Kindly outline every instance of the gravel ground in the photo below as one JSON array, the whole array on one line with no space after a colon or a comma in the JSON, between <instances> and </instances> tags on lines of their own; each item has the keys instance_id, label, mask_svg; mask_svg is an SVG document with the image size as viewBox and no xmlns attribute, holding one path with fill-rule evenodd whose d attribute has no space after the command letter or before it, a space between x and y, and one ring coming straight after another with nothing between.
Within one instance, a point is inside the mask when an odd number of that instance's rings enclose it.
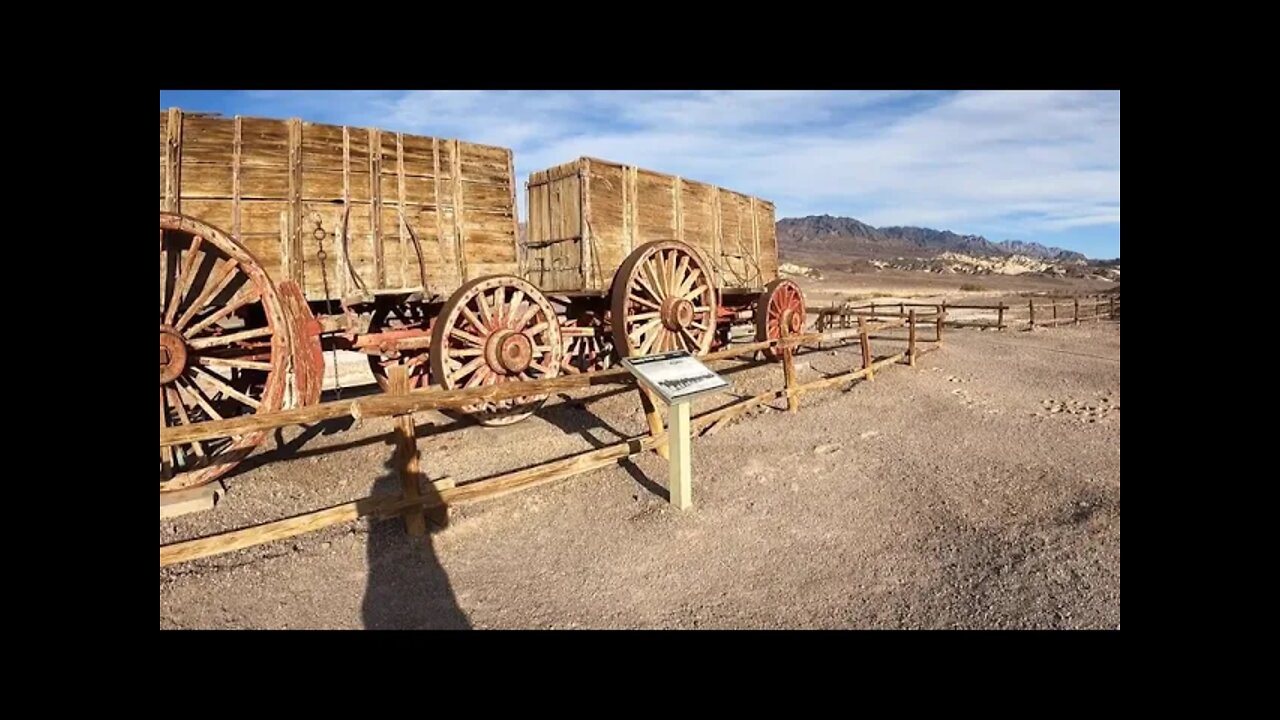
<instances>
[{"instance_id":1,"label":"gravel ground","mask_svg":"<svg viewBox=\"0 0 1280 720\"><path fill-rule=\"evenodd\" d=\"M449 525L424 542L408 540L400 520L357 523L160 570L160 627L181 628L1119 628L1120 621L1120 340L1118 323L1033 331L948 330L944 349L922 357L918 368L894 367L852 387L806 394L797 415L766 408L694 443L694 510L675 512L662 497L667 465L654 454L552 485L454 510ZM215 511L160 522L162 544L398 489L384 420L370 420L351 430L345 422L283 431L228 481L229 494ZM645 429L633 392L615 392L547 407L540 415L508 428L453 427L442 415L419 415L423 467L431 477L477 478L602 445ZM857 366L857 346L806 353L797 359L801 381ZM732 371L737 393L753 394L780 382L776 365ZM877 356L899 351L901 342L874 341ZM729 400L700 401L696 414Z\"/></svg>"}]
</instances>

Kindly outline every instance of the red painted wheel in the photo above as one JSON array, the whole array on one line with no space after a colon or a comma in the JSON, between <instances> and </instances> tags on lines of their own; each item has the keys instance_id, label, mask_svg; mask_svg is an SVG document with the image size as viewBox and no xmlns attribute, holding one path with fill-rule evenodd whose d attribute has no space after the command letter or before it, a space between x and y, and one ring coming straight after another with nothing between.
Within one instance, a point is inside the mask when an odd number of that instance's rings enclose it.
<instances>
[{"instance_id":1,"label":"red painted wheel","mask_svg":"<svg viewBox=\"0 0 1280 720\"><path fill-rule=\"evenodd\" d=\"M160 427L165 428L281 409L288 365L289 332L276 291L263 268L244 247L220 230L189 217L161 211L160 215ZM161 448L161 493L206 484L226 473L258 444L262 432L242 436L204 440Z\"/></svg>"},{"instance_id":2,"label":"red painted wheel","mask_svg":"<svg viewBox=\"0 0 1280 720\"><path fill-rule=\"evenodd\" d=\"M371 354L367 356L371 372L380 388L385 392L389 391L389 368L394 365L405 365L408 373L410 390L429 385L429 347L420 348L403 349L381 354ZM423 305L414 303L380 307L373 312L368 332L372 334L390 331L415 330L429 333L432 326L431 319Z\"/></svg>"},{"instance_id":3,"label":"red painted wheel","mask_svg":"<svg viewBox=\"0 0 1280 720\"><path fill-rule=\"evenodd\" d=\"M611 307L611 319L615 350L619 356L640 356L682 349L696 355L708 352L712 342L716 320L716 293L710 269L697 251L679 241L659 241L645 244L633 251L619 268L614 278Z\"/></svg>"},{"instance_id":4,"label":"red painted wheel","mask_svg":"<svg viewBox=\"0 0 1280 720\"><path fill-rule=\"evenodd\" d=\"M781 339L784 328L789 335L797 335L803 332L806 322L806 310L802 291L792 280L778 279L769 284L761 294L755 310L756 332L756 342ZM776 361L782 357L776 346L765 350L765 356Z\"/></svg>"},{"instance_id":5,"label":"red painted wheel","mask_svg":"<svg viewBox=\"0 0 1280 720\"><path fill-rule=\"evenodd\" d=\"M434 324L430 359L433 381L447 389L480 387L509 382L556 377L560 373L563 348L556 311L540 291L525 280L512 276L491 276L470 281L459 288L444 305ZM547 395L539 395L464 407L463 411L489 426L508 425L528 417L544 403Z\"/></svg>"}]
</instances>

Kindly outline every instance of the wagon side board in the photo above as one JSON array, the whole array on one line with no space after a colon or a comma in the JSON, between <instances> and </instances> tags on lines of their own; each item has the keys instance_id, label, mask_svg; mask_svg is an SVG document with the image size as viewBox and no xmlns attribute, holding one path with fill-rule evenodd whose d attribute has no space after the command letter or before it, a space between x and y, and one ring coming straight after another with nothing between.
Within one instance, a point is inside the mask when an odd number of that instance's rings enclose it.
<instances>
[{"instance_id":1,"label":"wagon side board","mask_svg":"<svg viewBox=\"0 0 1280 720\"><path fill-rule=\"evenodd\" d=\"M230 232L256 256L274 281L295 280L311 301L417 292L445 298L466 280L487 274L519 274L512 153L509 149L376 129L246 117L227 118L172 109L160 112L160 209L188 214Z\"/></svg>"},{"instance_id":2,"label":"wagon side board","mask_svg":"<svg viewBox=\"0 0 1280 720\"><path fill-rule=\"evenodd\" d=\"M700 182L593 158L582 159L531 174L527 185L529 219L524 276L548 292L607 291L617 268L636 247L650 241L676 239L701 250L713 268L718 289L758 290L777 277L778 261L774 208L770 202Z\"/></svg>"}]
</instances>

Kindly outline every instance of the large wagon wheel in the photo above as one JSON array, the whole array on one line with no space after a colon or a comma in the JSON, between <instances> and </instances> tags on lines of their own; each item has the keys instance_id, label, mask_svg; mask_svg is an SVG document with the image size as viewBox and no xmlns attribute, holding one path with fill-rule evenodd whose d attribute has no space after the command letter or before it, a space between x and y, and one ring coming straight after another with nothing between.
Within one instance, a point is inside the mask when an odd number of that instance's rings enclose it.
<instances>
[{"instance_id":1,"label":"large wagon wheel","mask_svg":"<svg viewBox=\"0 0 1280 720\"><path fill-rule=\"evenodd\" d=\"M427 347L403 349L387 354L371 354L367 356L371 372L380 388L385 392L390 391L389 368L394 365L404 365L408 373L410 389L429 385L429 351ZM372 314L368 333L414 329L431 332L431 320L425 306L419 303L378 307Z\"/></svg>"},{"instance_id":2,"label":"large wagon wheel","mask_svg":"<svg viewBox=\"0 0 1280 720\"><path fill-rule=\"evenodd\" d=\"M234 239L213 227L189 217L160 212L160 427L183 425L281 409L283 399L289 352L289 332L275 289L261 265ZM207 484L225 473L248 454L261 439L262 432L238 436L199 441L161 448L160 492Z\"/></svg>"},{"instance_id":3,"label":"large wagon wheel","mask_svg":"<svg viewBox=\"0 0 1280 720\"><path fill-rule=\"evenodd\" d=\"M524 280L513 276L491 276L470 281L460 287L444 305L434 323L430 361L433 381L448 389L482 387L508 382L556 377L560 372L563 350L558 321L554 308L537 288ZM545 394L495 402L488 401L461 409L489 427L507 425L523 419L538 409L547 400Z\"/></svg>"},{"instance_id":4,"label":"large wagon wheel","mask_svg":"<svg viewBox=\"0 0 1280 720\"><path fill-rule=\"evenodd\" d=\"M797 335L803 331L806 320L806 310L802 291L792 280L778 279L769 284L762 292L755 308L756 340L762 342L781 338L785 329L787 335ZM775 361L783 357L778 347L774 346L764 351L767 357Z\"/></svg>"},{"instance_id":5,"label":"large wagon wheel","mask_svg":"<svg viewBox=\"0 0 1280 720\"><path fill-rule=\"evenodd\" d=\"M619 356L640 356L681 349L697 354L707 353L712 343L716 319L716 296L710 269L696 250L678 241L660 241L645 244L633 251L616 272L612 291L611 318L615 349Z\"/></svg>"}]
</instances>

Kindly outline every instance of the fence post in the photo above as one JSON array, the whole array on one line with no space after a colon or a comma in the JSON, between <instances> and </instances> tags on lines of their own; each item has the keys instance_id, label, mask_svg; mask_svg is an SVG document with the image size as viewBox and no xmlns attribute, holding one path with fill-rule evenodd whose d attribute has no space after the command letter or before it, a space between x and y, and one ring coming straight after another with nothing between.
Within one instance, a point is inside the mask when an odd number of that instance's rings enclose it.
<instances>
[{"instance_id":1,"label":"fence post","mask_svg":"<svg viewBox=\"0 0 1280 720\"><path fill-rule=\"evenodd\" d=\"M1035 327L1035 315L1034 302L1033 300L1029 300L1030 327L1033 328Z\"/></svg>"},{"instance_id":2,"label":"fence post","mask_svg":"<svg viewBox=\"0 0 1280 720\"><path fill-rule=\"evenodd\" d=\"M794 391L796 385L793 349L787 342L790 333L788 328L784 327L781 330L782 342L781 346L784 375L784 383L787 395L788 412L795 414L798 410L798 397Z\"/></svg>"},{"instance_id":3,"label":"fence post","mask_svg":"<svg viewBox=\"0 0 1280 720\"><path fill-rule=\"evenodd\" d=\"M938 312L936 315L936 341L939 346L941 346L943 341L943 327L945 316L945 312Z\"/></svg>"},{"instance_id":4,"label":"fence post","mask_svg":"<svg viewBox=\"0 0 1280 720\"><path fill-rule=\"evenodd\" d=\"M899 317L905 315L905 303L901 302L899 304Z\"/></svg>"},{"instance_id":5,"label":"fence post","mask_svg":"<svg viewBox=\"0 0 1280 720\"><path fill-rule=\"evenodd\" d=\"M916 312L914 308L909 311L908 319L909 329L909 347L908 349L909 367L916 367Z\"/></svg>"},{"instance_id":6,"label":"fence post","mask_svg":"<svg viewBox=\"0 0 1280 720\"><path fill-rule=\"evenodd\" d=\"M876 313L876 306L873 300L871 303L870 301L870 307L871 317L874 318Z\"/></svg>"},{"instance_id":7,"label":"fence post","mask_svg":"<svg viewBox=\"0 0 1280 720\"><path fill-rule=\"evenodd\" d=\"M403 498L408 499L420 498L420 457L417 447L415 422L411 412L396 417L395 439L396 455L396 465L400 475ZM421 505L415 505L402 512L408 534L413 537L424 537L426 533L425 517ZM389 378L392 394L403 395L409 393L409 385L406 367L402 363L389 367Z\"/></svg>"},{"instance_id":8,"label":"fence post","mask_svg":"<svg viewBox=\"0 0 1280 720\"><path fill-rule=\"evenodd\" d=\"M860 337L863 362L863 369L867 369L867 380L874 380L874 372L871 368L872 361L868 335L865 320L862 316L858 316L858 327L860 331Z\"/></svg>"},{"instance_id":9,"label":"fence post","mask_svg":"<svg viewBox=\"0 0 1280 720\"><path fill-rule=\"evenodd\" d=\"M1074 315L1073 325L1079 325L1079 301L1078 297L1073 299Z\"/></svg>"},{"instance_id":10,"label":"fence post","mask_svg":"<svg viewBox=\"0 0 1280 720\"><path fill-rule=\"evenodd\" d=\"M1109 298L1109 319L1114 319L1115 315L1114 304L1114 295Z\"/></svg>"},{"instance_id":11,"label":"fence post","mask_svg":"<svg viewBox=\"0 0 1280 720\"><path fill-rule=\"evenodd\" d=\"M1004 329L1003 317L1005 308L1005 304L1002 302L1000 302L998 307L997 330L1001 330Z\"/></svg>"},{"instance_id":12,"label":"fence post","mask_svg":"<svg viewBox=\"0 0 1280 720\"><path fill-rule=\"evenodd\" d=\"M1058 318L1056 298L1055 298L1052 304L1052 318L1055 322L1056 327L1056 321Z\"/></svg>"}]
</instances>

